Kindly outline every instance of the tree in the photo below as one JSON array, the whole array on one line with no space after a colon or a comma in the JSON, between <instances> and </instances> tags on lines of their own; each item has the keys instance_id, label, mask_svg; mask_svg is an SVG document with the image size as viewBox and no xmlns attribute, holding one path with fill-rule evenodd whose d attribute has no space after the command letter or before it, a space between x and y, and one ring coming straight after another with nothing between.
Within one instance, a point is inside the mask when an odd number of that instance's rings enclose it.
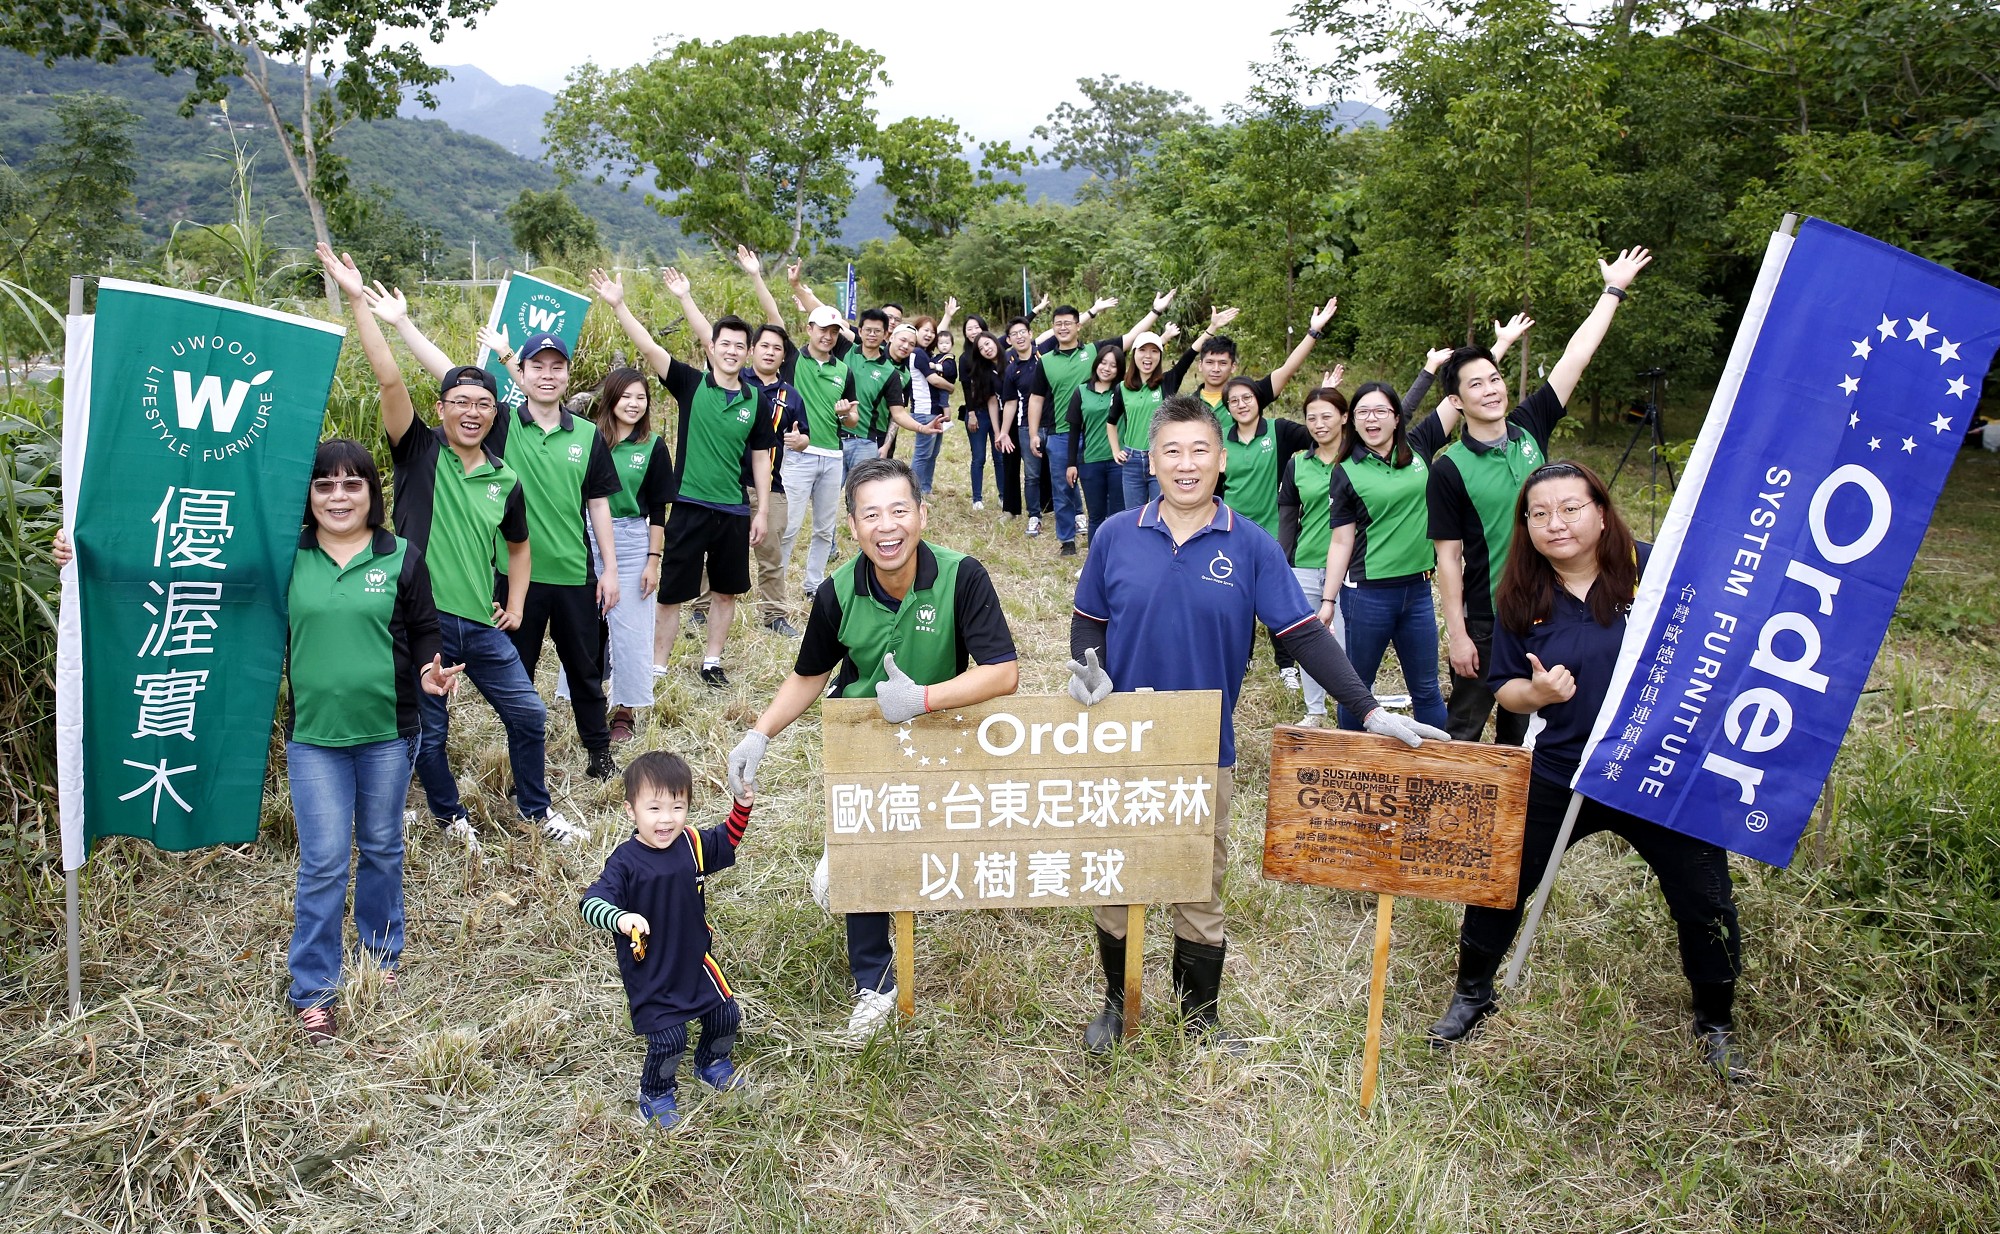
<instances>
[{"instance_id":1,"label":"tree","mask_svg":"<svg viewBox=\"0 0 2000 1234\"><path fill-rule=\"evenodd\" d=\"M793 258L807 241L834 234L854 193L849 161L859 156L875 138L874 88L889 83L879 54L820 30L780 36L741 36L726 42L682 41L632 69L609 72L589 63L572 73L549 116L547 145L560 173L571 176L596 168L598 180L650 170L659 195L648 200L690 235L702 235L724 250L739 244Z\"/></svg>"},{"instance_id":2,"label":"tree","mask_svg":"<svg viewBox=\"0 0 2000 1234\"><path fill-rule=\"evenodd\" d=\"M1022 198L1021 184L999 178L1000 171L1019 176L1033 157L1032 151L1015 152L1007 142L979 143L982 165L975 171L962 153L971 139L952 121L930 117L907 117L882 128L871 149L882 165L877 181L893 200L892 212L883 217L903 238L915 242L952 235L977 211L1001 200Z\"/></svg>"},{"instance_id":3,"label":"tree","mask_svg":"<svg viewBox=\"0 0 2000 1234\"><path fill-rule=\"evenodd\" d=\"M273 130L283 135L286 163L308 210L316 240L331 243L327 205L346 191L345 165L331 146L340 129L352 122L395 116L407 89L428 109L437 105L430 88L446 79L446 70L429 64L416 41L386 42L401 31L421 31L432 43L441 42L451 25L475 22L496 0L370 0L366 4L314 3L291 5L279 0L247 0L230 4L205 4L192 0L40 0L8 6L0 16L0 43L52 63L59 59L86 59L104 63L145 55L163 75L191 72L194 82L181 107L186 116L200 103L225 100L238 77L255 93ZM338 292L327 285L328 304L339 311Z\"/></svg>"},{"instance_id":4,"label":"tree","mask_svg":"<svg viewBox=\"0 0 2000 1234\"><path fill-rule=\"evenodd\" d=\"M536 257L543 264L560 264L566 260L592 257L601 246L596 221L582 211L560 186L544 193L524 188L517 199L506 208L506 214L515 248L524 263Z\"/></svg>"},{"instance_id":5,"label":"tree","mask_svg":"<svg viewBox=\"0 0 2000 1234\"><path fill-rule=\"evenodd\" d=\"M109 256L131 249L137 234L130 214L137 168L133 131L140 117L116 99L87 92L59 98L55 107L58 136L38 149L22 175L10 176L12 203L0 204L0 271L16 271L22 281L45 295L60 297L65 277L99 268Z\"/></svg>"},{"instance_id":6,"label":"tree","mask_svg":"<svg viewBox=\"0 0 2000 1234\"><path fill-rule=\"evenodd\" d=\"M1116 74L1078 80L1077 86L1087 102L1082 108L1065 101L1049 114L1049 123L1035 128L1034 136L1054 143L1049 154L1066 169L1081 167L1093 173L1102 188L1116 193L1129 181L1136 161L1166 134L1184 126L1208 123L1208 115L1184 94L1121 80Z\"/></svg>"},{"instance_id":7,"label":"tree","mask_svg":"<svg viewBox=\"0 0 2000 1234\"><path fill-rule=\"evenodd\" d=\"M350 192L333 204L330 221L339 251L353 254L359 267L390 286L415 286L420 280L433 274L443 250L443 239L435 229L422 225L397 203L391 193L378 185L359 192Z\"/></svg>"}]
</instances>

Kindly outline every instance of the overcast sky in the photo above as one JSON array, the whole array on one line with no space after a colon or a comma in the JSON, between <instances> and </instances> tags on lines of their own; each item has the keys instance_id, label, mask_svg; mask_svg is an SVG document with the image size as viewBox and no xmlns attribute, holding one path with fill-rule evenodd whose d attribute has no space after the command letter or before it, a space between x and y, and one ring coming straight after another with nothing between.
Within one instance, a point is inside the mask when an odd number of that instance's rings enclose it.
<instances>
[{"instance_id":1,"label":"overcast sky","mask_svg":"<svg viewBox=\"0 0 2000 1234\"><path fill-rule=\"evenodd\" d=\"M1120 28L1111 24L1125 6L931 4L873 5L767 0L752 4L668 5L627 0L566 0L553 6L524 0L500 0L474 30L456 30L432 55L433 63L475 65L502 82L559 90L572 67L593 59L603 67L622 67L648 59L659 41L696 37L713 40L823 28L883 54L892 85L878 92L875 103L882 123L915 114L944 115L981 140L1023 140L1060 101L1079 101L1075 80L1107 73L1186 93L1213 116L1244 97L1252 81L1250 65L1270 58L1273 32L1288 24L1292 0L1235 0L1219 7L1174 4L1135 7L1136 19ZM1067 13L1071 28L1051 38L1045 13ZM965 14L1004 12L1022 16L974 23ZM1337 54L1329 45L1314 45L1316 56Z\"/></svg>"}]
</instances>

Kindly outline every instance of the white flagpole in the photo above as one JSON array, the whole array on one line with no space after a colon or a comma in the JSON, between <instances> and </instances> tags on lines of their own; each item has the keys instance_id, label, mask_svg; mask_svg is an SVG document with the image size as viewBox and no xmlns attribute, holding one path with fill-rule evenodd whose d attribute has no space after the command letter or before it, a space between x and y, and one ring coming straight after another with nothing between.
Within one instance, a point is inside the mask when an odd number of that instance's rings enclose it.
<instances>
[{"instance_id":1,"label":"white flagpole","mask_svg":"<svg viewBox=\"0 0 2000 1234\"><path fill-rule=\"evenodd\" d=\"M1511 991L1517 986L1541 918L1557 877L1560 865L1576 823L1583 798L1580 793L1573 791L1552 852L1530 907L1502 987Z\"/></svg>"},{"instance_id":2,"label":"white flagpole","mask_svg":"<svg viewBox=\"0 0 2000 1234\"><path fill-rule=\"evenodd\" d=\"M80 892L77 866L65 859L65 915L67 988L69 1013L72 1018L80 1016L82 1010L80 971ZM72 276L70 280L68 315L72 320L83 316L85 283L84 276ZM65 476L69 476L69 469L65 466Z\"/></svg>"}]
</instances>

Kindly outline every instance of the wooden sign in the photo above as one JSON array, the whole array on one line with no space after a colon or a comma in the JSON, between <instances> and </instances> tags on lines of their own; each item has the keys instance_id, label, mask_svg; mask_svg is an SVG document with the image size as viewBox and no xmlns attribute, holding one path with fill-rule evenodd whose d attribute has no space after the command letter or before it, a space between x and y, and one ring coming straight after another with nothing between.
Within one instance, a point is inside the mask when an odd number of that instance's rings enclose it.
<instances>
[{"instance_id":1,"label":"wooden sign","mask_svg":"<svg viewBox=\"0 0 2000 1234\"><path fill-rule=\"evenodd\" d=\"M1275 880L1504 908L1516 904L1531 754L1525 749L1479 743L1428 743L1413 749L1391 738L1351 732L1278 726L1273 735L1265 840L1264 875Z\"/></svg>"},{"instance_id":2,"label":"wooden sign","mask_svg":"<svg viewBox=\"0 0 2000 1234\"><path fill-rule=\"evenodd\" d=\"M1219 692L1116 693L1090 709L1065 696L1012 696L891 726L872 699L829 699L822 704L830 906L836 912L1068 907L1205 901L1210 893L1221 705Z\"/></svg>"}]
</instances>

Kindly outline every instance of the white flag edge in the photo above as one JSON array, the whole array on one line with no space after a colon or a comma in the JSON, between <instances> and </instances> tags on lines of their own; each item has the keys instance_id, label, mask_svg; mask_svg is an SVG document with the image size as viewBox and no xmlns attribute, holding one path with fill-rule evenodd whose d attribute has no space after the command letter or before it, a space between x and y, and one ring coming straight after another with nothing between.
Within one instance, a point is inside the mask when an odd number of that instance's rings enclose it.
<instances>
[{"instance_id":1,"label":"white flag edge","mask_svg":"<svg viewBox=\"0 0 2000 1234\"><path fill-rule=\"evenodd\" d=\"M73 560L62 569L58 627L56 681L56 728L58 803L63 865L65 872L80 868L86 861L84 789L85 778L83 729L82 596L77 563ZM89 431L91 373L94 348L94 315L70 315L66 320L62 444L63 527L72 545Z\"/></svg>"}]
</instances>

